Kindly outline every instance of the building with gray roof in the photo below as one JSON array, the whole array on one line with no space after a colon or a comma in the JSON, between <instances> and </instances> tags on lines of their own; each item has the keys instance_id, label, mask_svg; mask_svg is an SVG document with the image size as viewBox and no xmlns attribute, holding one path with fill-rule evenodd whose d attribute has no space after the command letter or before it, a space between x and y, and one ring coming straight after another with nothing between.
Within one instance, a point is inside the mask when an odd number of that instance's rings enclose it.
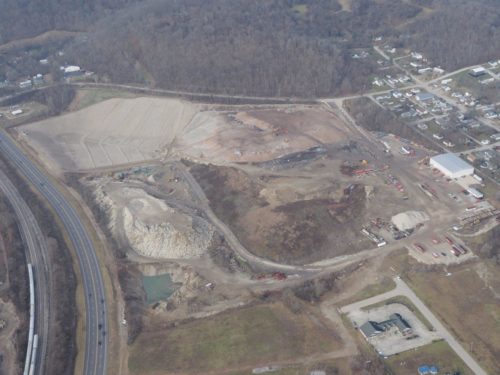
<instances>
[{"instance_id":1,"label":"building with gray roof","mask_svg":"<svg viewBox=\"0 0 500 375\"><path fill-rule=\"evenodd\" d=\"M459 157L452 153L445 154L441 154L430 158L430 166L437 169L446 176L450 178L458 178L475 174L474 173L474 167L468 163L463 160Z\"/></svg>"}]
</instances>

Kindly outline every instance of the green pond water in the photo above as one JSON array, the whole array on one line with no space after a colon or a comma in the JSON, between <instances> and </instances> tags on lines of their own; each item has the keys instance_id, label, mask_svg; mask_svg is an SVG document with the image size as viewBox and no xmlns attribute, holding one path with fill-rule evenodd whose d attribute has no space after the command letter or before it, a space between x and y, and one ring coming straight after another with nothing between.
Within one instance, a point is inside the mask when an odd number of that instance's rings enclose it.
<instances>
[{"instance_id":1,"label":"green pond water","mask_svg":"<svg viewBox=\"0 0 500 375\"><path fill-rule=\"evenodd\" d=\"M155 276L143 276L143 285L147 296L147 300L148 304L151 304L163 300L167 299L177 288L176 284L172 282L170 275L168 273Z\"/></svg>"}]
</instances>

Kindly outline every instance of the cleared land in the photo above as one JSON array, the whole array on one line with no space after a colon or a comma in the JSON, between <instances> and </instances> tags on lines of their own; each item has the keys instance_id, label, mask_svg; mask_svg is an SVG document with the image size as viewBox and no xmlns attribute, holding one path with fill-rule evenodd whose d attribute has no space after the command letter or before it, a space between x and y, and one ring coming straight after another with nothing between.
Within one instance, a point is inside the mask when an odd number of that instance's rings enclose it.
<instances>
[{"instance_id":1,"label":"cleared land","mask_svg":"<svg viewBox=\"0 0 500 375\"><path fill-rule=\"evenodd\" d=\"M500 373L500 367L500 323L500 305L498 298L473 268L461 266L457 270L452 271L452 276L446 277L443 272L428 272L424 273L412 272L407 275L409 282L416 293L450 329L453 335L458 338L488 373ZM494 273L489 272L491 279L497 278Z\"/></svg>"},{"instance_id":2,"label":"cleared land","mask_svg":"<svg viewBox=\"0 0 500 375\"><path fill-rule=\"evenodd\" d=\"M204 160L213 163L242 162L260 162L272 159L291 153L304 150L318 145L336 143L346 139L348 132L337 117L317 107L306 107L296 106L253 110L237 112L226 112L208 111L198 113L180 137L176 140L176 145L181 153L192 158Z\"/></svg>"},{"instance_id":3,"label":"cleared land","mask_svg":"<svg viewBox=\"0 0 500 375\"><path fill-rule=\"evenodd\" d=\"M20 127L18 129L45 164L57 172L84 170L136 162L157 158L189 122L196 112L196 106L179 100L154 98L119 99L115 98L91 106L82 110Z\"/></svg>"},{"instance_id":4,"label":"cleared land","mask_svg":"<svg viewBox=\"0 0 500 375\"><path fill-rule=\"evenodd\" d=\"M305 314L295 314L279 303L272 304L259 305L226 312L211 318L186 323L173 328L142 332L131 348L129 366L131 374L205 373L225 369L234 368L235 372L240 368L263 365L290 360L294 362L298 357L318 353L326 353L340 348L339 339L325 328L314 318Z\"/></svg>"},{"instance_id":5,"label":"cleared land","mask_svg":"<svg viewBox=\"0 0 500 375\"><path fill-rule=\"evenodd\" d=\"M414 203L401 198L402 194L395 189L387 186L378 176L351 177L340 174L341 160L355 159L356 164L363 155L360 149L358 152L339 151L337 147L332 147L332 151L317 160L283 170L272 168L267 169L241 166L231 167L198 164L191 167L191 172L203 189L216 215L230 227L245 247L254 254L280 262L289 263L308 263L339 255L353 253L376 246L366 237L360 234L361 229L375 216L396 214L405 207L409 207Z\"/></svg>"},{"instance_id":6,"label":"cleared land","mask_svg":"<svg viewBox=\"0 0 500 375\"><path fill-rule=\"evenodd\" d=\"M433 365L438 367L440 373L444 374L449 373L456 373L457 371L462 375L471 375L473 374L463 362L449 346L445 341L439 341L431 344L408 351L390 357L385 361L392 374L403 375L412 375L417 374L418 367L425 365Z\"/></svg>"}]
</instances>

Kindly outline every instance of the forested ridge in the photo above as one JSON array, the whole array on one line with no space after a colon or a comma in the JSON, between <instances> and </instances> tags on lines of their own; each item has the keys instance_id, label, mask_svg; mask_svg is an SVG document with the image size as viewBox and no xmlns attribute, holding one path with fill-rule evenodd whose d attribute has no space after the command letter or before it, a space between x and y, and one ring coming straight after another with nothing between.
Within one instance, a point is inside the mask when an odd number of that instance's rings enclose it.
<instances>
[{"instance_id":1,"label":"forested ridge","mask_svg":"<svg viewBox=\"0 0 500 375\"><path fill-rule=\"evenodd\" d=\"M343 7L335 0L98 0L84 2L73 0L0 0L5 5L0 15L0 40L33 36L51 29L82 31L81 35L65 46L65 60L82 66L111 82L134 83L176 90L249 95L317 97L361 92L370 88L372 76L380 73L374 59L352 60L353 48L370 48L376 35L398 48L408 48L422 52L435 64L449 70L497 58L500 50L500 0L352 0L342 2Z\"/></svg>"}]
</instances>

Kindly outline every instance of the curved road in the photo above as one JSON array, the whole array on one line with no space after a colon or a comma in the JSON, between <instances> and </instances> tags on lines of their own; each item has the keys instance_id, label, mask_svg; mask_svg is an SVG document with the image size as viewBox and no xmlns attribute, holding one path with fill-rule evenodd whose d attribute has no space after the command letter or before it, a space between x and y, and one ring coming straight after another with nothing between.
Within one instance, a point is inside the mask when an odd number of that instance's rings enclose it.
<instances>
[{"instance_id":1,"label":"curved road","mask_svg":"<svg viewBox=\"0 0 500 375\"><path fill-rule=\"evenodd\" d=\"M86 318L85 323L85 350L83 375L106 375L107 361L107 305L103 279L93 245L84 225L73 208L59 191L53 186L51 182L33 163L29 158L25 156L4 130L0 130L0 150L17 169L48 202L63 224L70 239L77 256L82 279L82 284L85 295Z\"/></svg>"},{"instance_id":2,"label":"curved road","mask_svg":"<svg viewBox=\"0 0 500 375\"><path fill-rule=\"evenodd\" d=\"M33 265L34 278L35 284L35 333L39 336L36 358L35 374L41 375L45 374L44 367L48 344L49 321L52 317L50 311L51 306L50 279L50 275L51 269L49 259L48 250L45 238L32 212L16 188L4 173L0 170L0 189L4 194L11 204L18 219L18 223L23 243L26 249L26 253L27 261Z\"/></svg>"}]
</instances>

